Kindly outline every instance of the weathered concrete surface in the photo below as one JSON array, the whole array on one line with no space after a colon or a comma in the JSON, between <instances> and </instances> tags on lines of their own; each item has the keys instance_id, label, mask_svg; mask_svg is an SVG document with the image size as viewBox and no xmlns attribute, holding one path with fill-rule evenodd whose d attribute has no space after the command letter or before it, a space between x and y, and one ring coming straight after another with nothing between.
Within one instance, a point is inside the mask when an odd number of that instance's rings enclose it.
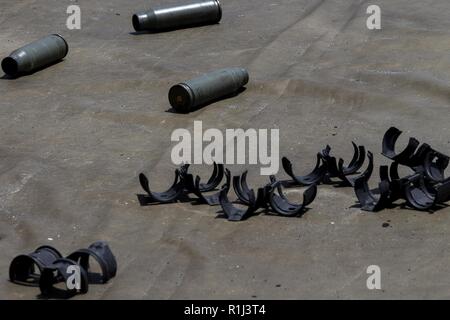
<instances>
[{"instance_id":1,"label":"weathered concrete surface","mask_svg":"<svg viewBox=\"0 0 450 320\"><path fill-rule=\"evenodd\" d=\"M383 31L368 31L366 23L368 1L352 0L223 0L224 17L221 24L158 34L132 35L131 13L149 6L148 1L0 0L0 56L5 56L14 49L49 33L61 33L68 39L71 50L65 61L43 71L16 80L0 79L0 275L0 298L35 298L39 290L9 284L7 274L9 263L16 254L29 252L44 244L54 245L65 254L99 239L108 240L119 261L118 276L108 285L91 287L88 294L76 299L176 299L180 298L269 299L450 298L449 255L450 209L431 214L397 209L374 214L361 212L355 205L353 190L322 186L311 210L301 220L259 216L238 224L216 218L216 208L183 204L140 208L135 195L141 191L136 176L143 170L151 177L154 189L163 189L172 178L174 166L170 164L170 133L178 127L192 128L193 120L202 120L205 128L281 128L281 154L293 159L297 167L307 171L313 163L315 153L329 142L340 156L351 150L350 140L361 143L377 154L377 164L385 162L380 155L382 133L393 124L406 132L401 143L411 134L443 151L450 152L449 121L450 76L450 3L446 0L379 0L383 15ZM231 66L248 67L252 79L244 93L188 115L170 114L167 93L171 85L209 70ZM82 31L68 31L65 27L67 5L76 3L82 7ZM373 264L381 266L383 291L366 290L366 267ZM264 178L252 178L251 184L263 183ZM259 168L252 168L250 176L255 177ZM381 227L389 219L391 227ZM234 166L234 173L245 168Z\"/></svg>"}]
</instances>

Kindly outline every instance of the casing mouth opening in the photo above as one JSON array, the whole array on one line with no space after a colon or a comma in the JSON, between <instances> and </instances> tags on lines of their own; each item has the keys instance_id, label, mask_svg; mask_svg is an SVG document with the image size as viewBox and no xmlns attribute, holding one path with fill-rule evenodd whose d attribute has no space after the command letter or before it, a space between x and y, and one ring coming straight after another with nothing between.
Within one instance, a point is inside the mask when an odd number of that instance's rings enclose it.
<instances>
[{"instance_id":1,"label":"casing mouth opening","mask_svg":"<svg viewBox=\"0 0 450 320\"><path fill-rule=\"evenodd\" d=\"M241 70L244 75L242 86L244 86L248 84L250 79L249 74L247 70L243 68L241 68Z\"/></svg>"},{"instance_id":2,"label":"casing mouth opening","mask_svg":"<svg viewBox=\"0 0 450 320\"><path fill-rule=\"evenodd\" d=\"M139 32L142 31L141 26L140 19L138 15L139 14L134 14L132 18L132 23L135 30L135 31Z\"/></svg>"},{"instance_id":3,"label":"casing mouth opening","mask_svg":"<svg viewBox=\"0 0 450 320\"><path fill-rule=\"evenodd\" d=\"M219 0L215 0L216 3L218 8L218 14L217 23L219 23L221 21L223 13L222 12L222 8Z\"/></svg>"},{"instance_id":4,"label":"casing mouth opening","mask_svg":"<svg viewBox=\"0 0 450 320\"><path fill-rule=\"evenodd\" d=\"M12 76L13 76L17 75L19 71L19 67L17 61L11 57L8 57L4 58L1 64L3 70L5 74Z\"/></svg>"}]
</instances>

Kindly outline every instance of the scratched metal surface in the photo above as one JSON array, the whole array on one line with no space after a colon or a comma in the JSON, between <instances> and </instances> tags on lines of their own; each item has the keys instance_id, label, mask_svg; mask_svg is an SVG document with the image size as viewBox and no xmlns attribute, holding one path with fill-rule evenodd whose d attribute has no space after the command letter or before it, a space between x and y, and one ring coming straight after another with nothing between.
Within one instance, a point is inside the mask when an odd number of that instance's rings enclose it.
<instances>
[{"instance_id":1,"label":"scratched metal surface","mask_svg":"<svg viewBox=\"0 0 450 320\"><path fill-rule=\"evenodd\" d=\"M383 31L370 31L365 28L367 0L222 0L224 15L221 24L158 34L133 35L131 13L148 7L148 1L101 0L78 1L82 9L82 31L68 31L65 27L67 0L0 0L0 56L5 56L15 48L55 31L67 37L71 50L65 61L35 74L15 80L0 79L0 299L36 298L39 290L13 285L6 280L9 263L16 254L30 252L42 244L53 245L65 254L101 239L109 242L119 262L118 276L105 286L92 286L88 294L75 299L182 299L186 298L255 299L450 298L449 261L450 209L431 214L397 209L371 214L356 209L353 190L322 186L311 210L300 220L260 216L241 223L230 223L217 217L216 208L180 204L140 208L135 195L141 192L136 175L143 171L150 175L153 189L162 189L171 181L174 167L170 162L170 133L177 128L192 128L194 120L202 120L205 128L280 128L281 154L290 157L298 168L307 171L313 164L316 152L328 143L343 157L351 150L350 140L363 144L375 153L377 164L385 163L380 154L382 133L393 124L406 132L401 144L411 135L449 154L450 6L448 0L381 0ZM247 67L252 78L244 93L188 115L171 114L166 93L172 84L210 70L230 66ZM383 291L366 290L366 266L374 264L381 266ZM252 166L249 180L254 186L265 181ZM245 168L233 166L234 173ZM390 219L390 228L381 225ZM196 168L206 176L206 168Z\"/></svg>"}]
</instances>

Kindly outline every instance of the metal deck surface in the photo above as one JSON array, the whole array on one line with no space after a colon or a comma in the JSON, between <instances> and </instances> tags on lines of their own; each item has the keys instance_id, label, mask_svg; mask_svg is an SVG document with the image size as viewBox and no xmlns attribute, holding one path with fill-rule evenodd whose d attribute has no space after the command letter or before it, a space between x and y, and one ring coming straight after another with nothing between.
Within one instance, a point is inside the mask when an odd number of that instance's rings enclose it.
<instances>
[{"instance_id":1,"label":"metal deck surface","mask_svg":"<svg viewBox=\"0 0 450 320\"><path fill-rule=\"evenodd\" d=\"M316 153L329 143L338 156L348 157L354 141L374 152L376 165L387 163L380 154L382 135L392 124L405 132L398 143L402 145L411 135L445 153L450 153L449 101L450 97L450 3L446 0L378 0L382 13L382 31L367 30L367 0L222 0L223 18L220 24L155 34L134 34L130 15L154 4L171 3L175 1L78 0L0 0L0 54L3 58L16 48L50 33L60 33L68 40L71 50L64 61L41 71L15 80L0 78L0 299L36 298L40 290L8 283L8 265L17 254L30 252L42 244L56 246L64 255L98 240L108 241L119 263L117 277L104 286L91 286L89 293L75 299L271 299L450 298L450 240L450 208L431 214L398 208L370 214L357 208L353 188L319 187L319 194L304 217L292 219L263 215L236 224L217 217L218 208L182 203L141 208L135 194L142 193L137 177L140 172L146 172L155 191L169 186L175 167L170 160L172 131L178 128L192 129L194 120L202 120L204 128L280 128L280 155L290 157L298 171L306 172L314 165ZM211 70L233 66L248 68L251 80L243 93L187 115L170 112L167 94L172 85ZM382 291L366 289L366 267L377 264L382 269ZM65 26L69 4L80 4L82 12L82 29L69 31ZM258 176L259 168L252 165L249 176L252 187L263 183L268 178ZM240 173L246 166L232 166L233 173ZM209 168L195 167L197 171L207 176ZM286 178L281 168L279 176Z\"/></svg>"}]
</instances>

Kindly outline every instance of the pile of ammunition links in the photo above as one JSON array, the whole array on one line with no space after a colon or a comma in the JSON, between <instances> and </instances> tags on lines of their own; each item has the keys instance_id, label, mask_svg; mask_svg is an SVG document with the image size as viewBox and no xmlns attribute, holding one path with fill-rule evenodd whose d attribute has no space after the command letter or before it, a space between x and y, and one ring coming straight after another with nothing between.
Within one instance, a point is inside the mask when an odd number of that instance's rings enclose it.
<instances>
[{"instance_id":1,"label":"pile of ammunition links","mask_svg":"<svg viewBox=\"0 0 450 320\"><path fill-rule=\"evenodd\" d=\"M240 221L261 213L272 214L287 217L301 217L307 210L309 205L315 200L319 185L326 184L338 187L353 187L362 210L374 212L387 208L405 205L415 210L430 211L445 207L444 203L450 200L450 178L445 178L445 171L449 164L450 158L425 143L419 146L417 139L411 137L406 149L399 153L395 153L395 144L402 132L393 126L385 133L382 143L382 154L393 161L390 166L380 166L380 175L381 181L378 188L371 190L368 185L374 168L373 152L367 151L368 166L361 174L359 171L366 161L366 147L353 144L354 154L346 166L344 159L338 159L331 155L331 147L327 146L317 154L317 161L313 170L307 175L299 176L295 174L291 161L285 157L282 160L284 171L292 179L280 180L271 175L267 184L255 190L249 187L247 181L247 171L232 178L230 171L220 164L214 163L213 172L207 183L201 183L202 179L189 173L189 165L185 165L175 172L175 179L171 187L165 192L154 192L150 190L149 181L145 174L140 174L140 183L146 194L138 196L142 206L171 203L188 199L193 202L213 206L220 205L222 215L230 221ZM303 203L292 203L282 189L303 187ZM244 208L237 207L227 198L232 185L238 201L234 202ZM407 168L413 173L400 178L399 167ZM216 190L225 176L226 180L220 190ZM189 198L192 194L197 198Z\"/></svg>"},{"instance_id":2,"label":"pile of ammunition links","mask_svg":"<svg viewBox=\"0 0 450 320\"><path fill-rule=\"evenodd\" d=\"M62 298L67 299L79 294L84 294L88 292L89 284L106 284L108 281L116 276L117 268L117 264L116 259L109 246L105 241L96 241L87 248L80 249L73 252L64 258L58 250L50 246L42 246L28 254L21 254L14 258L10 264L9 273L10 281L16 284L26 286L39 287L43 297ZM98 265L100 271L95 270L95 265Z\"/></svg>"}]
</instances>

